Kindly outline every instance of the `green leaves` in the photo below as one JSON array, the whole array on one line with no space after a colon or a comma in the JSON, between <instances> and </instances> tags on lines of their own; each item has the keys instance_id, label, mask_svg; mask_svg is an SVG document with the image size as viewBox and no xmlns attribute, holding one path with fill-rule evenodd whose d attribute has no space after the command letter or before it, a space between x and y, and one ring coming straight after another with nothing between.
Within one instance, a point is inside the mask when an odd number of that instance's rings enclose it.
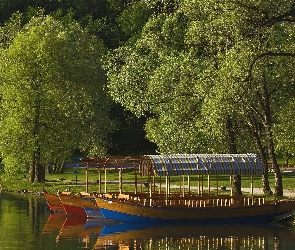
<instances>
[{"instance_id":1,"label":"green leaves","mask_svg":"<svg viewBox=\"0 0 295 250\"><path fill-rule=\"evenodd\" d=\"M266 116L267 104L271 110L270 119L276 119L278 109L289 98L284 94L287 86L293 86L293 78L290 73L293 66L294 24L290 22L292 6L291 1L282 1L270 3L266 1L186 1L181 1L172 13L160 12L150 18L143 28L139 38L113 51L105 65L108 72L108 89L114 99L136 114L152 114L146 125L147 137L158 145L161 152L224 152L229 151L226 124L229 118L232 122L238 150L243 151L253 148L253 142L249 138L253 138L248 129L254 114L257 123L266 125L267 121L262 118ZM269 105L266 101L263 90L265 86L270 97Z\"/></svg>"},{"instance_id":2,"label":"green leaves","mask_svg":"<svg viewBox=\"0 0 295 250\"><path fill-rule=\"evenodd\" d=\"M2 95L1 106L1 113L0 150L3 154L3 162L8 166L23 166L32 161L32 154L40 148L40 164L44 165L54 161L63 161L70 158L73 150L78 148L82 151L89 152L93 155L105 153L105 140L107 133L111 128L108 115L109 101L104 90L105 80L104 72L101 67L100 60L105 51L101 41L90 35L78 24L73 22L67 23L58 21L49 16L38 15L12 37L12 41L7 48L2 50L0 63L1 75L1 82L0 91Z\"/></svg>"}]
</instances>

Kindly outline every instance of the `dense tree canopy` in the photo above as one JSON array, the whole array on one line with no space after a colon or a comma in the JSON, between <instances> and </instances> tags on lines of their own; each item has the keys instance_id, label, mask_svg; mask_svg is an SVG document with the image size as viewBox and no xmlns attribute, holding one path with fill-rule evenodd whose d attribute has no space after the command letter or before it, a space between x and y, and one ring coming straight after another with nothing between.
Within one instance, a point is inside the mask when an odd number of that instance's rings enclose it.
<instances>
[{"instance_id":1,"label":"dense tree canopy","mask_svg":"<svg viewBox=\"0 0 295 250\"><path fill-rule=\"evenodd\" d=\"M280 172L277 165L274 148L273 127L281 113L283 107L293 94L294 80L292 73L294 66L294 5L292 1L215 1L211 0L197 1L182 0L178 2L177 8L170 12L157 13L146 23L139 38L133 43L128 43L114 51L110 56L106 69L108 70L109 90L114 99L136 114L152 113L153 117L149 119L146 126L148 138L157 144L161 152L220 152L218 153L233 151L244 152L255 148L260 153L263 148L267 147L269 157L275 167L276 177L276 195L282 195L282 186Z\"/></svg>"},{"instance_id":2,"label":"dense tree canopy","mask_svg":"<svg viewBox=\"0 0 295 250\"><path fill-rule=\"evenodd\" d=\"M90 35L75 22L66 23L55 20L49 16L40 15L32 18L30 22L20 29L15 31L10 43L3 46L1 53L0 67L1 71L1 114L0 149L5 167L25 166L30 163L32 181L36 180L40 181L40 171L43 171L45 164L52 162L70 159L73 149L77 148L91 155L98 155L106 153L106 136L111 127L108 115L109 101L104 91L105 78L104 73L100 66L100 59L104 51L102 42ZM16 21L21 19L16 17L8 25Z\"/></svg>"},{"instance_id":3,"label":"dense tree canopy","mask_svg":"<svg viewBox=\"0 0 295 250\"><path fill-rule=\"evenodd\" d=\"M53 155L60 160L66 157L62 152L69 152L75 148L94 154L105 152L117 154L133 154L153 152L156 144L160 153L227 153L258 152L265 167L264 178L265 192L269 194L267 161L271 161L275 170L275 194L282 195L282 181L275 154L292 154L295 135L292 129L294 100L294 37L295 8L293 0L235 0L231 1L197 0L92 0L88 1L78 0L71 1L65 0L13 0L0 2L1 24L16 11L24 12L23 18L8 22L0 31L1 47L2 133L3 143L13 139L9 146L0 150L8 163L29 155L25 149L18 157L8 153L17 148L33 148L38 152L36 145L40 144L44 153L39 160L51 160ZM47 130L46 137L32 136L25 144L17 142L31 131L41 134ZM111 112L107 114L110 99L102 86L108 80L107 92L111 95ZM40 8L44 8L46 16L31 19ZM108 51L108 57L101 57L105 47ZM61 151L59 140L66 141ZM57 134L50 133L50 128L56 128ZM150 142L144 139L143 127ZM113 124L116 131L108 133ZM101 58L105 71L100 68ZM111 127L108 115L113 119ZM106 141L110 142L110 146L106 146Z\"/></svg>"}]
</instances>

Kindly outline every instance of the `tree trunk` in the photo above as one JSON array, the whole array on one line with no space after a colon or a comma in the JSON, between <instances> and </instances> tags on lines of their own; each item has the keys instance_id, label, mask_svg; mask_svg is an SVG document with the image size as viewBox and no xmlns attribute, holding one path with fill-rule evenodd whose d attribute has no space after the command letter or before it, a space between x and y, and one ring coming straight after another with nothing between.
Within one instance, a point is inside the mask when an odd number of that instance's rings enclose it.
<instances>
[{"instance_id":1,"label":"tree trunk","mask_svg":"<svg viewBox=\"0 0 295 250\"><path fill-rule=\"evenodd\" d=\"M233 126L230 117L228 117L226 123L226 127L228 139L229 145L230 153L236 154L237 153L237 149L235 141L235 136ZM239 175L233 175L232 178L232 193L235 195L240 195L242 194L241 187L241 176Z\"/></svg>"},{"instance_id":2,"label":"tree trunk","mask_svg":"<svg viewBox=\"0 0 295 250\"><path fill-rule=\"evenodd\" d=\"M275 195L278 196L283 196L283 188L281 172L278 165L277 160L275 153L275 151L272 132L271 128L272 126L272 122L270 108L270 94L268 93L266 80L264 77L263 81L262 90L262 96L259 101L260 103L264 103L264 105L261 105L262 109L264 113L264 124L268 146L268 151L269 157L274 169L275 173Z\"/></svg>"},{"instance_id":3,"label":"tree trunk","mask_svg":"<svg viewBox=\"0 0 295 250\"><path fill-rule=\"evenodd\" d=\"M29 172L29 180L30 182L34 182L35 178L35 169L33 161L30 165Z\"/></svg>"},{"instance_id":4,"label":"tree trunk","mask_svg":"<svg viewBox=\"0 0 295 250\"><path fill-rule=\"evenodd\" d=\"M40 159L40 150L38 150L34 152L34 160L35 176L34 181L40 182L40 166L39 168L40 163L39 165Z\"/></svg>"},{"instance_id":5,"label":"tree trunk","mask_svg":"<svg viewBox=\"0 0 295 250\"><path fill-rule=\"evenodd\" d=\"M263 184L263 191L265 195L272 195L273 193L271 189L269 184L268 171L269 170L267 161L267 157L261 141L261 139L256 128L252 129L251 130L251 131L253 135L256 142L257 149L259 153L263 170L262 180Z\"/></svg>"},{"instance_id":6,"label":"tree trunk","mask_svg":"<svg viewBox=\"0 0 295 250\"><path fill-rule=\"evenodd\" d=\"M62 162L55 161L54 164L54 173L63 173L64 165L65 167L65 162L64 161Z\"/></svg>"},{"instance_id":7,"label":"tree trunk","mask_svg":"<svg viewBox=\"0 0 295 250\"><path fill-rule=\"evenodd\" d=\"M39 138L40 128L41 105L40 97L38 94L35 101L35 109L34 126L33 135L35 138L35 149L33 153L32 167L33 171L31 172L32 176L30 176L32 182L41 182L45 180L45 168L42 167L41 162L41 151ZM37 81L33 83L34 88L36 91L37 94L39 89L40 89L40 85L38 81Z\"/></svg>"},{"instance_id":8,"label":"tree trunk","mask_svg":"<svg viewBox=\"0 0 295 250\"><path fill-rule=\"evenodd\" d=\"M30 167L30 181L33 182L40 182L45 181L45 169L40 163L40 151L39 149L35 151L33 155L33 159L32 163Z\"/></svg>"},{"instance_id":9,"label":"tree trunk","mask_svg":"<svg viewBox=\"0 0 295 250\"><path fill-rule=\"evenodd\" d=\"M285 167L287 168L289 165L289 159L290 155L289 152L286 152L285 159Z\"/></svg>"},{"instance_id":10,"label":"tree trunk","mask_svg":"<svg viewBox=\"0 0 295 250\"><path fill-rule=\"evenodd\" d=\"M268 145L268 152L271 163L272 163L275 174L275 195L278 196L283 196L283 190L282 177L280 169L278 165L277 160L275 153L273 140L272 139L272 134L269 130L269 133L267 133Z\"/></svg>"}]
</instances>

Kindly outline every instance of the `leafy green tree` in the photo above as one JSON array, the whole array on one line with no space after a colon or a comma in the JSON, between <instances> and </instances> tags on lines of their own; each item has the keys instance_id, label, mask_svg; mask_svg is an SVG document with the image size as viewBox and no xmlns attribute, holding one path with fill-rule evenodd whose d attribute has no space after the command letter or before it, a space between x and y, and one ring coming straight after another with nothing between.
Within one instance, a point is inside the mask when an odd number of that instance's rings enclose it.
<instances>
[{"instance_id":1,"label":"leafy green tree","mask_svg":"<svg viewBox=\"0 0 295 250\"><path fill-rule=\"evenodd\" d=\"M111 128L110 120L108 116L109 106L109 99L103 89L106 81L104 72L101 67L100 60L105 50L101 41L90 35L76 22L64 22L56 20L51 17L40 14L31 19L29 23L16 32L12 32L13 36L10 43L2 44L0 65L1 77L0 91L1 95L1 116L0 149L6 169L11 170L30 167L30 181L42 181L44 177L44 166L52 162L61 162L70 158L74 149L79 149L92 156L106 153L106 137Z\"/></svg>"},{"instance_id":2,"label":"leafy green tree","mask_svg":"<svg viewBox=\"0 0 295 250\"><path fill-rule=\"evenodd\" d=\"M114 51L105 67L108 68L109 90L114 99L137 115L151 113L152 117L147 121L147 136L158 145L161 152L241 152L255 148L261 154L265 168L265 191L270 192L268 184L266 155L263 148L267 148L269 158L275 168L275 194L279 196L283 195L281 174L276 159L273 130L280 109L288 101L294 82L291 71L294 67L293 55L294 41L294 2L284 0L272 2L266 1L194 1L184 0L178 2L177 8L172 12L159 12L150 18L144 27L138 39Z\"/></svg>"},{"instance_id":3,"label":"leafy green tree","mask_svg":"<svg viewBox=\"0 0 295 250\"><path fill-rule=\"evenodd\" d=\"M295 109L295 105L294 98L291 98L287 104L283 107L281 108L276 122L274 128L274 135L276 144L276 151L278 151L279 152L281 156L286 156L286 162L284 163L288 164L288 159L290 156L294 156L295 149L294 148L295 137L294 130L294 120L293 120Z\"/></svg>"}]
</instances>

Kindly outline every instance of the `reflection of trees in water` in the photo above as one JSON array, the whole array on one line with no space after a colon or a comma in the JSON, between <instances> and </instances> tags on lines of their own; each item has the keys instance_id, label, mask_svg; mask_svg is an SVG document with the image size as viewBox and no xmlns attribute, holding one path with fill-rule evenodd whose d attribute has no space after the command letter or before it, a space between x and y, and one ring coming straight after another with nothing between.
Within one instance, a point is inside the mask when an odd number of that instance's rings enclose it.
<instances>
[{"instance_id":1,"label":"reflection of trees in water","mask_svg":"<svg viewBox=\"0 0 295 250\"><path fill-rule=\"evenodd\" d=\"M27 195L15 193L5 192L1 192L0 195L0 218L2 218L2 222L0 219L0 230L1 234L0 239L0 249L36 249L32 248L32 244L38 240L42 231L46 219L45 215L46 211L44 208L44 198L36 195Z\"/></svg>"},{"instance_id":2,"label":"reflection of trees in water","mask_svg":"<svg viewBox=\"0 0 295 250\"><path fill-rule=\"evenodd\" d=\"M27 219L29 228L39 231L40 230L42 231L44 219L44 215L46 212L44 209L44 198L37 195L27 195L15 193L3 192L1 195L9 205L9 207L14 208L18 211L24 212L24 215ZM41 224L40 221L42 221L42 222Z\"/></svg>"},{"instance_id":3,"label":"reflection of trees in water","mask_svg":"<svg viewBox=\"0 0 295 250\"><path fill-rule=\"evenodd\" d=\"M93 249L112 249L112 247L119 247L115 249L140 249L149 250L166 249L173 250L177 249L212 250L212 249L219 250L274 250L293 249L295 240L295 234L294 229L292 230L291 219L284 222L278 222L271 224L237 225L227 225L217 224L213 225L207 224L192 225L188 224L166 225L153 225L155 226L140 224L116 224L104 227L100 235L96 240Z\"/></svg>"},{"instance_id":4,"label":"reflection of trees in water","mask_svg":"<svg viewBox=\"0 0 295 250\"><path fill-rule=\"evenodd\" d=\"M31 196L31 194L28 198L28 205L29 221L31 228L36 229L38 229L35 231L34 229L34 232L39 232L44 227L40 228L40 224L41 214L43 219L44 215L44 206L41 206L40 201L40 199L38 199L34 196ZM43 208L42 210L40 209Z\"/></svg>"}]
</instances>

